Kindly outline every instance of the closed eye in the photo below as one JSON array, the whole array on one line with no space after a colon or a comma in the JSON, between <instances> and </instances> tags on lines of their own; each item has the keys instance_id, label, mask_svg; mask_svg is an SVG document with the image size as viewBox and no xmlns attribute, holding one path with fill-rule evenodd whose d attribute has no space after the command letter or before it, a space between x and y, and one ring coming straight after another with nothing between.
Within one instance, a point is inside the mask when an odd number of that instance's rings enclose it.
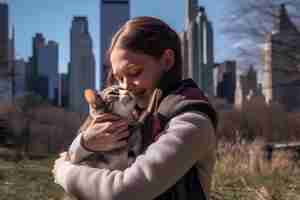
<instances>
[{"instance_id":1,"label":"closed eye","mask_svg":"<svg viewBox=\"0 0 300 200\"><path fill-rule=\"evenodd\" d=\"M137 77L142 74L144 70L144 66L133 64L129 64L125 66L121 68L122 69L117 72L116 70L113 74L114 79L121 85L126 80L132 79Z\"/></svg>"},{"instance_id":2,"label":"closed eye","mask_svg":"<svg viewBox=\"0 0 300 200\"><path fill-rule=\"evenodd\" d=\"M133 65L128 65L126 72L127 77L128 76L132 76L131 77L140 75L143 71L144 69L144 67L139 65L135 65L131 64Z\"/></svg>"}]
</instances>

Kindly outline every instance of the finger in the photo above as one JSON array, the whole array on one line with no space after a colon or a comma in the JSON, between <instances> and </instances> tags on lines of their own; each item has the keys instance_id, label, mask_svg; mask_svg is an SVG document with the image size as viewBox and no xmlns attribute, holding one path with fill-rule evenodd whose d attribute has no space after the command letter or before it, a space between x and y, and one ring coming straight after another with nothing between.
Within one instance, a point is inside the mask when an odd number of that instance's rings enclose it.
<instances>
[{"instance_id":1,"label":"finger","mask_svg":"<svg viewBox=\"0 0 300 200\"><path fill-rule=\"evenodd\" d=\"M127 131L125 132L129 132L129 128L127 124L125 125L119 126L118 128L114 130L115 131L111 133L114 135L119 135L121 133Z\"/></svg>"},{"instance_id":2,"label":"finger","mask_svg":"<svg viewBox=\"0 0 300 200\"><path fill-rule=\"evenodd\" d=\"M116 133L112 134L108 133L103 133L105 134L100 135L94 139L94 142L92 144L96 146L96 145L100 146L104 146L108 145L113 144L122 140L123 139L127 138L131 135L130 134L127 128L126 127L119 129Z\"/></svg>"},{"instance_id":3,"label":"finger","mask_svg":"<svg viewBox=\"0 0 300 200\"><path fill-rule=\"evenodd\" d=\"M112 134L115 134L120 132L120 130L124 130L128 129L128 125L127 121L119 121L121 122L112 123L111 126L108 127L105 131Z\"/></svg>"},{"instance_id":4,"label":"finger","mask_svg":"<svg viewBox=\"0 0 300 200\"><path fill-rule=\"evenodd\" d=\"M104 135L102 134L109 131L106 130L109 130L112 125L113 127L113 123L111 122L104 122L106 123L101 123L95 124L91 127L92 131L87 131L87 133L90 132L94 134L95 136L100 135Z\"/></svg>"},{"instance_id":5,"label":"finger","mask_svg":"<svg viewBox=\"0 0 300 200\"><path fill-rule=\"evenodd\" d=\"M116 134L113 135L113 140L115 141L119 141L124 140L124 139L129 137L130 135L129 131L123 130L124 131L120 131L120 133Z\"/></svg>"},{"instance_id":6,"label":"finger","mask_svg":"<svg viewBox=\"0 0 300 200\"><path fill-rule=\"evenodd\" d=\"M111 134L109 133L104 133L104 134L95 138L95 143L96 141L96 139L98 144L102 143L100 144L115 143L117 141L127 138L130 136L130 133L126 127L122 127L124 128L118 129L115 133Z\"/></svg>"},{"instance_id":7,"label":"finger","mask_svg":"<svg viewBox=\"0 0 300 200\"><path fill-rule=\"evenodd\" d=\"M98 124L93 125L92 128L93 128L95 133L96 133L96 137L99 136L104 136L106 134L111 133L109 134L114 134L118 129L122 129L127 128L128 130L128 123L125 121L120 121L118 122L109 122Z\"/></svg>"},{"instance_id":8,"label":"finger","mask_svg":"<svg viewBox=\"0 0 300 200\"><path fill-rule=\"evenodd\" d=\"M119 148L126 147L128 145L127 141L120 141L118 142L113 144L109 146L109 150L111 150Z\"/></svg>"},{"instance_id":9,"label":"finger","mask_svg":"<svg viewBox=\"0 0 300 200\"><path fill-rule=\"evenodd\" d=\"M93 137L94 140L103 141L103 143L107 142L108 141L115 140L114 138L118 137L119 138L118 134L119 135L121 133L126 132L128 131L128 127L126 126L122 126L117 129L111 130L107 130L110 132L101 132L101 134L98 134Z\"/></svg>"},{"instance_id":10,"label":"finger","mask_svg":"<svg viewBox=\"0 0 300 200\"><path fill-rule=\"evenodd\" d=\"M100 140L96 140L92 143L89 144L89 148L94 150L97 151L110 151L117 148L123 147L128 145L128 144L127 140L122 140L118 141L118 138L114 138L111 136L109 137L103 138ZM126 137L127 136L125 132L123 136L122 134L122 137Z\"/></svg>"},{"instance_id":11,"label":"finger","mask_svg":"<svg viewBox=\"0 0 300 200\"><path fill-rule=\"evenodd\" d=\"M108 113L102 113L104 114L97 115L94 120L93 123L99 123L109 121L116 121L120 119L120 117L119 116Z\"/></svg>"},{"instance_id":12,"label":"finger","mask_svg":"<svg viewBox=\"0 0 300 200\"><path fill-rule=\"evenodd\" d=\"M125 133L129 135L129 131L127 126L123 126L115 130L114 131L111 135L113 136L111 137L117 138L121 137L118 135L125 135Z\"/></svg>"},{"instance_id":13,"label":"finger","mask_svg":"<svg viewBox=\"0 0 300 200\"><path fill-rule=\"evenodd\" d=\"M102 137L98 144L99 146L101 142L103 146L109 145L107 146L113 146L122 141L123 142L128 143L128 140L124 140L129 137L130 134L129 131L123 130L123 131L117 134L107 136L103 138Z\"/></svg>"},{"instance_id":14,"label":"finger","mask_svg":"<svg viewBox=\"0 0 300 200\"><path fill-rule=\"evenodd\" d=\"M99 146L94 145L90 147L92 147L92 149L94 149L96 151L102 151L100 152L107 151L111 151L115 149L127 147L126 146L129 144L125 141L121 141L113 144L110 144L102 145L100 149Z\"/></svg>"},{"instance_id":15,"label":"finger","mask_svg":"<svg viewBox=\"0 0 300 200\"><path fill-rule=\"evenodd\" d=\"M90 127L84 132L83 136L85 140L96 139L94 138L102 135L108 130L111 125L112 127L112 122L107 122L103 123L95 124Z\"/></svg>"}]
</instances>

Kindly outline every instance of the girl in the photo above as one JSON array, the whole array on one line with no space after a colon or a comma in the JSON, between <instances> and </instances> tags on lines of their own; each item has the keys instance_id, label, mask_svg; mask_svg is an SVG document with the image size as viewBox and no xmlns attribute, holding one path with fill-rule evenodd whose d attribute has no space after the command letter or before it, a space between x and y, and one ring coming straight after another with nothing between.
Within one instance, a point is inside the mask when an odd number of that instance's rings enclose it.
<instances>
[{"instance_id":1,"label":"girl","mask_svg":"<svg viewBox=\"0 0 300 200\"><path fill-rule=\"evenodd\" d=\"M151 131L143 132L144 136L153 138L143 154L138 155L134 163L123 171L118 170L100 169L74 165L70 163L66 154L62 154L60 158L56 160L53 171L56 183L62 186L66 192L70 193L79 199L90 200L132 200L136 199L151 200L155 199L178 200L209 199L211 179L215 161L216 151L216 140L215 131L217 124L216 113L201 91L191 79L181 81L182 62L180 38L166 23L156 18L150 17L137 17L124 24L113 38L109 52L109 56L111 64L111 80L117 83L125 90L131 91L137 98L139 111L145 111L154 93L158 88L162 95L158 101L158 124L153 120L155 126L151 126ZM77 138L80 151L88 154L88 151L107 151L127 145L125 141L120 139L128 136L128 125L124 119L108 114L97 116L96 124L83 134Z\"/></svg>"}]
</instances>

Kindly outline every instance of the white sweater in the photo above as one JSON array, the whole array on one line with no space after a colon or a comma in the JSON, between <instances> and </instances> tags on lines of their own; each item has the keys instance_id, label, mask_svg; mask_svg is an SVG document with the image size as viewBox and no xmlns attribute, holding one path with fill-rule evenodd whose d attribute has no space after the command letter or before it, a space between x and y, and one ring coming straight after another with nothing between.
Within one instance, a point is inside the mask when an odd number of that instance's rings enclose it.
<instances>
[{"instance_id":1,"label":"white sweater","mask_svg":"<svg viewBox=\"0 0 300 200\"><path fill-rule=\"evenodd\" d=\"M216 145L216 139L213 126L209 119L205 115L192 112L188 112L179 115L171 119L164 129L165 134L161 136L158 140L149 146L144 154L138 156L136 160L130 167L123 171L91 168L86 166L78 166L66 161L60 164L57 168L56 176L60 177L59 184L64 188L66 192L70 193L82 200L152 200L161 194L178 181L193 165L197 164L198 173L202 187L208 199L212 173L215 161ZM81 151L81 154L89 154L79 145L79 135L71 146L77 151Z\"/></svg>"}]
</instances>

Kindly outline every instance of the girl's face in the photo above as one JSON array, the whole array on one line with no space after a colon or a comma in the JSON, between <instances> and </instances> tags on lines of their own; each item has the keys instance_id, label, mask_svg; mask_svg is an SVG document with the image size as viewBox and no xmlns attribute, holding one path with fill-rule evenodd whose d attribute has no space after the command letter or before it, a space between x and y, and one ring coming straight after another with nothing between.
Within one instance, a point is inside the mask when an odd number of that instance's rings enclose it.
<instances>
[{"instance_id":1,"label":"girl's face","mask_svg":"<svg viewBox=\"0 0 300 200\"><path fill-rule=\"evenodd\" d=\"M147 106L153 92L156 87L159 80L162 74L165 70L163 58L161 59L157 59L151 56L144 54L131 52L131 51L115 47L112 52L110 58L112 65L112 69L113 75L123 89L131 91L136 97L139 107L144 108Z\"/></svg>"}]
</instances>

